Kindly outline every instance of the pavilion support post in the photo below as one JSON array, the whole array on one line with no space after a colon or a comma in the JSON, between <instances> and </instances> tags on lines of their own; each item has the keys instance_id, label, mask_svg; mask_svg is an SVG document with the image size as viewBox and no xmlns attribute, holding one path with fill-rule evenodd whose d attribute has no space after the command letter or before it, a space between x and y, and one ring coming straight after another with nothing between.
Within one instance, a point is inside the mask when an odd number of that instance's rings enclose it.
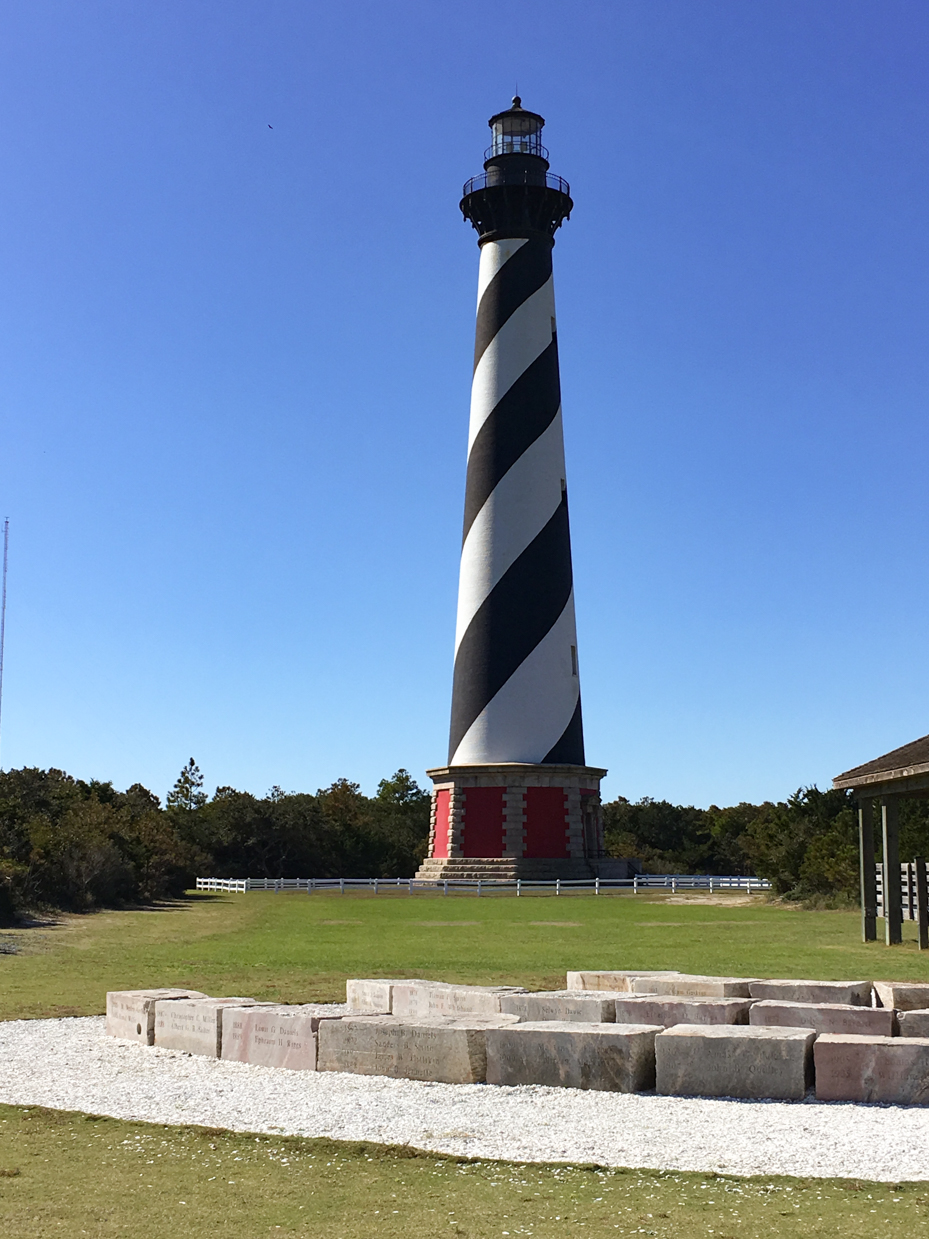
<instances>
[{"instance_id":1,"label":"pavilion support post","mask_svg":"<svg viewBox=\"0 0 929 1239\"><path fill-rule=\"evenodd\" d=\"M918 946L920 950L929 950L929 892L927 892L927 878L926 861L924 857L917 857L914 861L918 932Z\"/></svg>"},{"instance_id":2,"label":"pavilion support post","mask_svg":"<svg viewBox=\"0 0 929 1239\"><path fill-rule=\"evenodd\" d=\"M883 873L883 905L885 925L885 941L887 946L902 943L902 898L901 871L899 855L899 827L898 798L894 796L882 797Z\"/></svg>"},{"instance_id":3,"label":"pavilion support post","mask_svg":"<svg viewBox=\"0 0 929 1239\"><path fill-rule=\"evenodd\" d=\"M869 798L860 799L858 812L859 822L860 886L862 929L862 938L864 942L877 941L877 900L873 812L873 800Z\"/></svg>"}]
</instances>

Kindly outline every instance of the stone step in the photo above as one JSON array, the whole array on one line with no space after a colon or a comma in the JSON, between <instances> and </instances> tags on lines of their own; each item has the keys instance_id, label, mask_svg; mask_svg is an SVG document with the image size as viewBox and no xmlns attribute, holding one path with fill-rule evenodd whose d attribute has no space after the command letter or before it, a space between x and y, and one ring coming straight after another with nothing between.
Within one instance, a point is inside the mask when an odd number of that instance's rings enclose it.
<instances>
[{"instance_id":1,"label":"stone step","mask_svg":"<svg viewBox=\"0 0 929 1239\"><path fill-rule=\"evenodd\" d=\"M454 857L445 859L431 858L423 862L416 875L417 880L426 881L460 880L549 881L591 881L594 875L590 864L583 860L563 860L539 858L474 858Z\"/></svg>"}]
</instances>

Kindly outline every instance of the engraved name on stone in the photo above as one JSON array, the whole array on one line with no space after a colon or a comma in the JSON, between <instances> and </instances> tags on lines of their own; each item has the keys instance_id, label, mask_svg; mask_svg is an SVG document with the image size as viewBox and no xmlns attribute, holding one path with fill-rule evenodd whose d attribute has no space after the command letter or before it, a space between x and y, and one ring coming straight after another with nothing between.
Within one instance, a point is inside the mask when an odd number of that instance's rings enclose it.
<instances>
[{"instance_id":1,"label":"engraved name on stone","mask_svg":"<svg viewBox=\"0 0 929 1239\"><path fill-rule=\"evenodd\" d=\"M225 1009L222 1014L223 1031L220 1056L226 1060L245 1062L256 1065L295 1070L316 1070L317 1044L316 1031L323 1017L305 1012L296 1007L276 1006L247 1008L233 1007Z\"/></svg>"},{"instance_id":2,"label":"engraved name on stone","mask_svg":"<svg viewBox=\"0 0 929 1239\"><path fill-rule=\"evenodd\" d=\"M163 988L159 989L108 992L106 996L106 1035L132 1040L147 1045L154 1045L155 1003L159 1001L207 997L198 991L178 988Z\"/></svg>"},{"instance_id":3,"label":"engraved name on stone","mask_svg":"<svg viewBox=\"0 0 929 1239\"><path fill-rule=\"evenodd\" d=\"M462 1019L435 1017L424 1020L392 1016L352 1016L320 1024L318 1035L318 1069L450 1083L478 1083L484 1081L486 1073L485 1029L517 1022L515 1016L498 1016L491 1019L471 1018Z\"/></svg>"},{"instance_id":4,"label":"engraved name on stone","mask_svg":"<svg viewBox=\"0 0 929 1239\"><path fill-rule=\"evenodd\" d=\"M225 997L190 1000L157 1001L155 1015L155 1046L195 1054L219 1057L221 1052L223 1010L228 1007L249 1007L257 1005L253 999L238 997Z\"/></svg>"}]
</instances>

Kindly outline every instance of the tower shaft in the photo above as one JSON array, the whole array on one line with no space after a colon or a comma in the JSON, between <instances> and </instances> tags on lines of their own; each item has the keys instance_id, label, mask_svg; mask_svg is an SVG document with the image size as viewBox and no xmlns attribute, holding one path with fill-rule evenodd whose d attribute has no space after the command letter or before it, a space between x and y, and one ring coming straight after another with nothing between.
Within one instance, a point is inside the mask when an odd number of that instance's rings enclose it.
<instances>
[{"instance_id":1,"label":"tower shaft","mask_svg":"<svg viewBox=\"0 0 929 1239\"><path fill-rule=\"evenodd\" d=\"M505 762L584 764L552 267L552 241L547 236L487 240L481 252L449 754L450 766Z\"/></svg>"},{"instance_id":2,"label":"tower shaft","mask_svg":"<svg viewBox=\"0 0 929 1239\"><path fill-rule=\"evenodd\" d=\"M460 209L479 235L480 259L448 765L430 772L434 785L429 857L420 872L423 877L455 876L477 863L480 876L583 877L600 870L603 842L598 783L606 771L585 766L552 267L553 236L573 207L567 183L551 173L541 136L544 119L523 109L517 97L512 108L491 118L493 144L485 153L484 174L466 183Z\"/></svg>"}]
</instances>

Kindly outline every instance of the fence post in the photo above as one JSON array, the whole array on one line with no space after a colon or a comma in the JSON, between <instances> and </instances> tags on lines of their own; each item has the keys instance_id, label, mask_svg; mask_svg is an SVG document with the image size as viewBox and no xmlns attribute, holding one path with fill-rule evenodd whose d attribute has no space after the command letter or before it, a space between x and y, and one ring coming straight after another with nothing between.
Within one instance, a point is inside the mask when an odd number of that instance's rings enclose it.
<instances>
[{"instance_id":1,"label":"fence post","mask_svg":"<svg viewBox=\"0 0 929 1239\"><path fill-rule=\"evenodd\" d=\"M638 886L638 875L634 873L633 878L633 890L634 894L637 894Z\"/></svg>"},{"instance_id":2,"label":"fence post","mask_svg":"<svg viewBox=\"0 0 929 1239\"><path fill-rule=\"evenodd\" d=\"M713 892L713 878L711 874L709 881L709 890L712 895Z\"/></svg>"},{"instance_id":3,"label":"fence post","mask_svg":"<svg viewBox=\"0 0 929 1239\"><path fill-rule=\"evenodd\" d=\"M672 894L676 893L676 877L672 877L671 884Z\"/></svg>"},{"instance_id":4,"label":"fence post","mask_svg":"<svg viewBox=\"0 0 929 1239\"><path fill-rule=\"evenodd\" d=\"M340 894L344 895L345 888L344 885L344 878L340 878Z\"/></svg>"},{"instance_id":5,"label":"fence post","mask_svg":"<svg viewBox=\"0 0 929 1239\"><path fill-rule=\"evenodd\" d=\"M409 878L409 894L412 895L413 893L413 878Z\"/></svg>"},{"instance_id":6,"label":"fence post","mask_svg":"<svg viewBox=\"0 0 929 1239\"><path fill-rule=\"evenodd\" d=\"M914 861L917 910L918 934L918 950L924 950L929 949L929 893L927 889L927 869L925 857L917 857Z\"/></svg>"},{"instance_id":7,"label":"fence post","mask_svg":"<svg viewBox=\"0 0 929 1239\"><path fill-rule=\"evenodd\" d=\"M481 895L481 880L479 877L477 884L477 896L480 897Z\"/></svg>"},{"instance_id":8,"label":"fence post","mask_svg":"<svg viewBox=\"0 0 929 1239\"><path fill-rule=\"evenodd\" d=\"M556 879L556 889L555 893L556 895L560 895L560 879Z\"/></svg>"},{"instance_id":9,"label":"fence post","mask_svg":"<svg viewBox=\"0 0 929 1239\"><path fill-rule=\"evenodd\" d=\"M877 895L873 814L873 799L863 797L859 802L858 812L861 916L862 941L877 941Z\"/></svg>"},{"instance_id":10,"label":"fence post","mask_svg":"<svg viewBox=\"0 0 929 1239\"><path fill-rule=\"evenodd\" d=\"M600 891L599 886L599 876L595 880L595 895L599 895Z\"/></svg>"},{"instance_id":11,"label":"fence post","mask_svg":"<svg viewBox=\"0 0 929 1239\"><path fill-rule=\"evenodd\" d=\"M521 879L517 878L516 887L516 891L517 897L521 897Z\"/></svg>"},{"instance_id":12,"label":"fence post","mask_svg":"<svg viewBox=\"0 0 929 1239\"><path fill-rule=\"evenodd\" d=\"M378 891L378 879L375 878L373 882L374 894L377 895Z\"/></svg>"},{"instance_id":13,"label":"fence post","mask_svg":"<svg viewBox=\"0 0 929 1239\"><path fill-rule=\"evenodd\" d=\"M894 796L882 797L883 873L883 905L885 925L885 941L888 946L902 943L902 872L899 857L899 824L898 799Z\"/></svg>"},{"instance_id":14,"label":"fence post","mask_svg":"<svg viewBox=\"0 0 929 1239\"><path fill-rule=\"evenodd\" d=\"M444 878L443 883L443 895L447 896L448 892L448 880Z\"/></svg>"}]
</instances>

